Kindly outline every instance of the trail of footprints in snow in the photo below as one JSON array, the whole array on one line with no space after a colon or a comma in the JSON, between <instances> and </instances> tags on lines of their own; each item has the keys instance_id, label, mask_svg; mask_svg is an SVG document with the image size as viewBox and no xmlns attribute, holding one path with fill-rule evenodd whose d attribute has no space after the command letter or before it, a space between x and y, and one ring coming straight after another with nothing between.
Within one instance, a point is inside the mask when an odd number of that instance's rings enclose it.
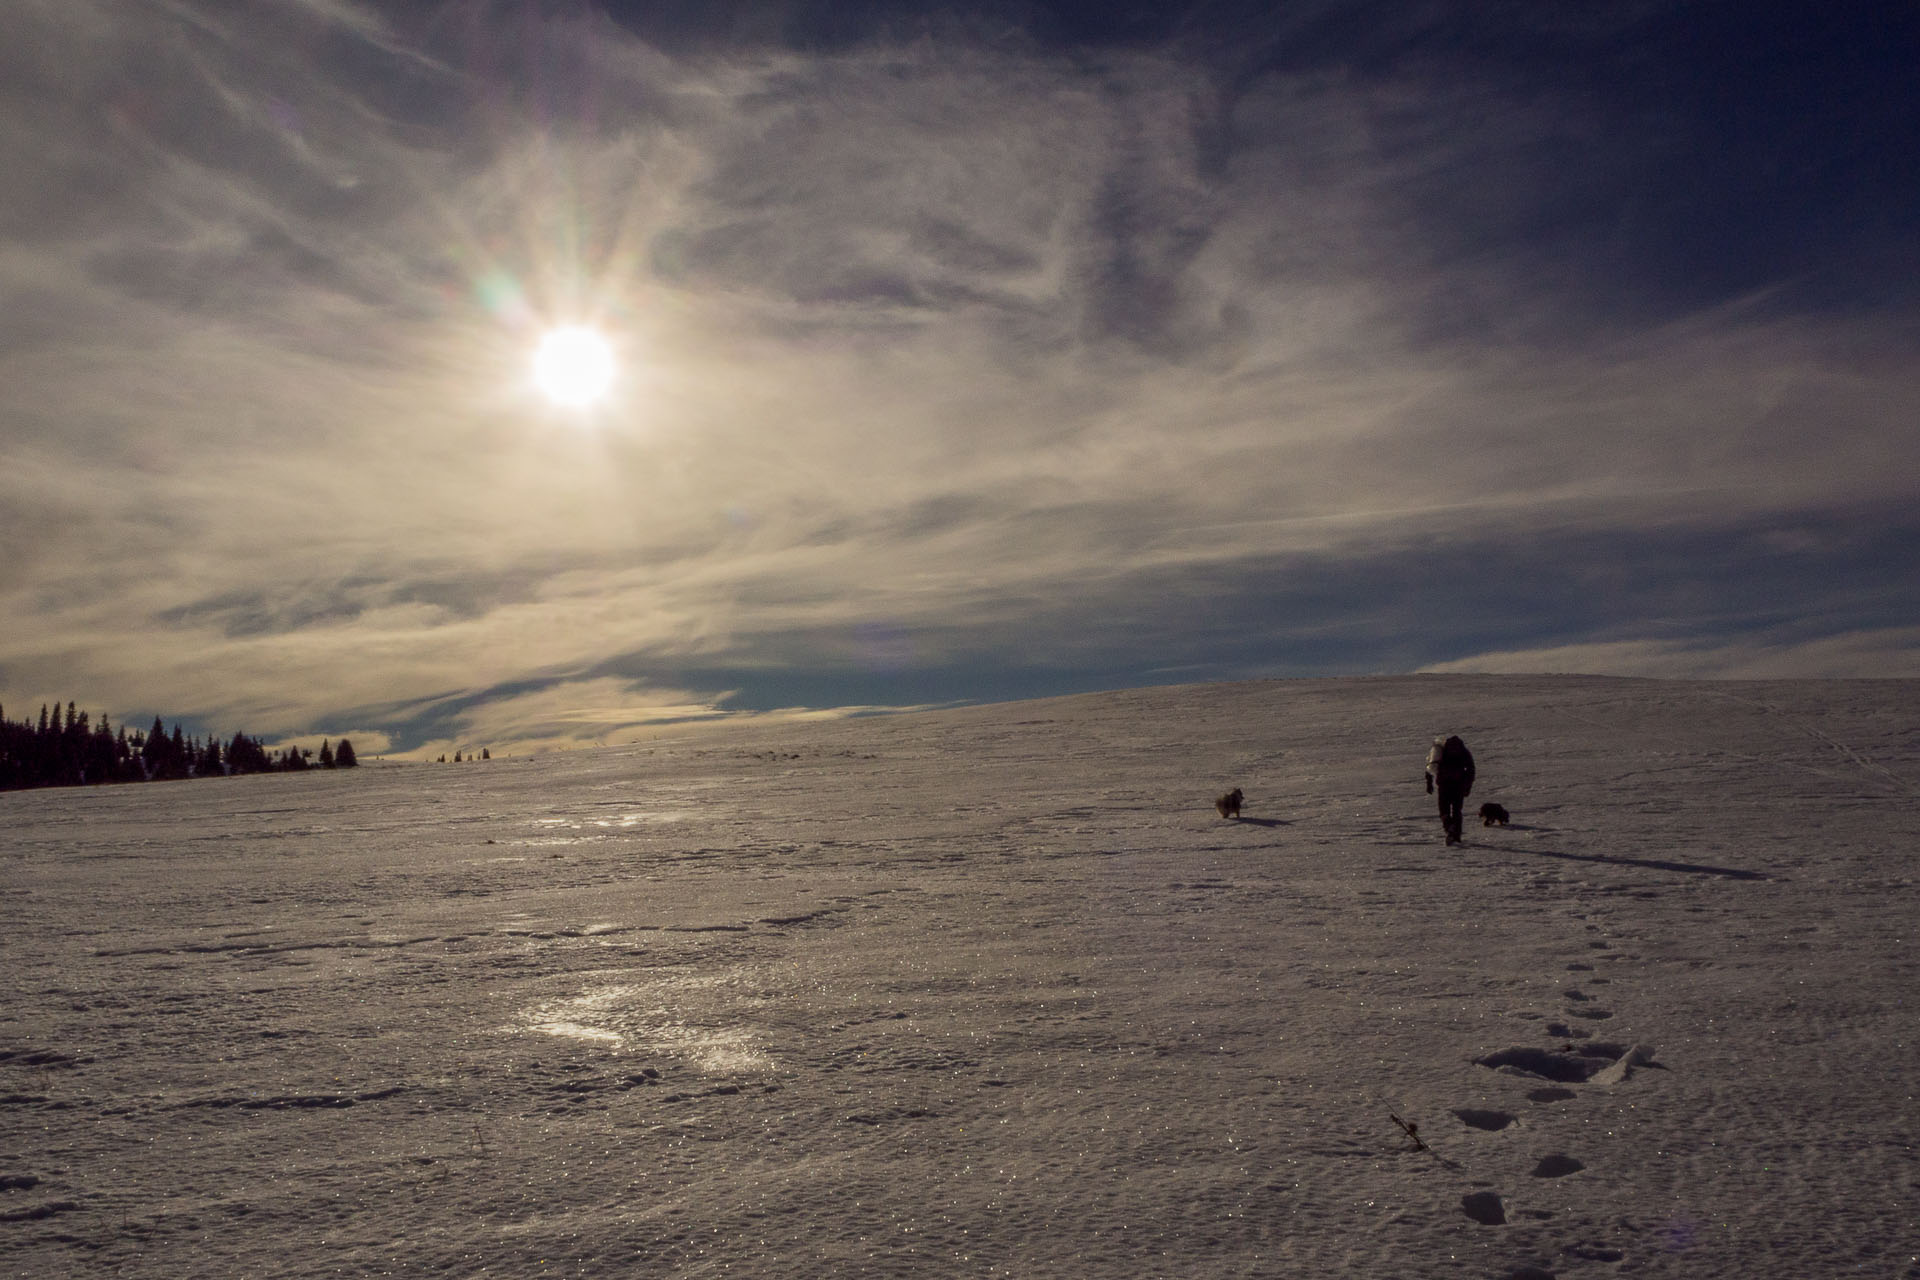
<instances>
[{"instance_id":1,"label":"trail of footprints in snow","mask_svg":"<svg viewBox=\"0 0 1920 1280\"><path fill-rule=\"evenodd\" d=\"M1588 992L1575 985L1563 991L1565 1020L1548 1022L1544 1029L1554 1046L1516 1045L1474 1059L1476 1064L1508 1076L1539 1081L1525 1096L1538 1107L1562 1103L1580 1097L1576 1086L1611 1086L1623 1083L1640 1067L1657 1067L1651 1046L1595 1041L1581 1023L1602 1023L1614 1015ZM1484 1183L1461 1198L1461 1211L1472 1220L1488 1227L1506 1224L1507 1208L1498 1191ZM1464 1126L1484 1132L1501 1132L1515 1125L1520 1117L1504 1110L1464 1107L1450 1113ZM1530 1172L1533 1178L1554 1179L1575 1175L1587 1167L1579 1158L1556 1150L1542 1155ZM1603 1242L1583 1240L1565 1246L1560 1252L1567 1258L1582 1261L1622 1262L1626 1252ZM1508 1272L1504 1280L1553 1280L1554 1272L1535 1265L1525 1265ZM1576 960L1565 967L1572 974L1595 974L1594 965ZM1552 1216L1548 1210L1521 1211L1525 1217L1544 1219ZM1584 980L1587 986L1607 985L1608 979L1597 976ZM1610 944L1598 940L1588 944L1596 951L1610 951Z\"/></svg>"}]
</instances>

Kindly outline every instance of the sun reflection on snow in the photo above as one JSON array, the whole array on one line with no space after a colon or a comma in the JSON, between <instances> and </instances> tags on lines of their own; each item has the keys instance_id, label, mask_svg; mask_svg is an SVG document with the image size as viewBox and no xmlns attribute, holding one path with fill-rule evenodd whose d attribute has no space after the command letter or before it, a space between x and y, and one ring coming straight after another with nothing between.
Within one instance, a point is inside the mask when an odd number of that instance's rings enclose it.
<instances>
[{"instance_id":1,"label":"sun reflection on snow","mask_svg":"<svg viewBox=\"0 0 1920 1280\"><path fill-rule=\"evenodd\" d=\"M770 1070L773 1064L749 1027L738 1025L701 1025L736 1021L739 1015L724 1008L737 983L738 974L674 974L663 974L647 983L622 982L591 986L574 995L533 1005L523 1014L519 1025L526 1031L601 1045L623 1051L653 1052L683 1058L710 1073L735 1073Z\"/></svg>"},{"instance_id":2,"label":"sun reflection on snow","mask_svg":"<svg viewBox=\"0 0 1920 1280\"><path fill-rule=\"evenodd\" d=\"M625 1039L618 1033L610 1030L588 1026L573 1022L555 1021L537 1023L532 1026L532 1030L555 1036L616 1045L622 1045Z\"/></svg>"},{"instance_id":3,"label":"sun reflection on snow","mask_svg":"<svg viewBox=\"0 0 1920 1280\"><path fill-rule=\"evenodd\" d=\"M666 824L686 821L690 815L685 811L645 810L600 817L583 818L561 817L534 819L532 825L550 830L579 831L589 828L610 829L626 829L644 825Z\"/></svg>"}]
</instances>

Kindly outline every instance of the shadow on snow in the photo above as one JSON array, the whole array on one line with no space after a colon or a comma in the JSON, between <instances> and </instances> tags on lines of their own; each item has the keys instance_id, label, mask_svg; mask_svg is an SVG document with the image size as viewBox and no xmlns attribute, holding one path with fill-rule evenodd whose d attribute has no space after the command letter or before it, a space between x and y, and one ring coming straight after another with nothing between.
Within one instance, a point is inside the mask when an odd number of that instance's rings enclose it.
<instances>
[{"instance_id":1,"label":"shadow on snow","mask_svg":"<svg viewBox=\"0 0 1920 1280\"><path fill-rule=\"evenodd\" d=\"M1523 849L1529 855L1702 875L1713 875L1732 879L1764 881L1772 879L1768 875L1755 871L1658 860L1629 858L1594 854L1581 854L1542 849Z\"/></svg>"}]
</instances>

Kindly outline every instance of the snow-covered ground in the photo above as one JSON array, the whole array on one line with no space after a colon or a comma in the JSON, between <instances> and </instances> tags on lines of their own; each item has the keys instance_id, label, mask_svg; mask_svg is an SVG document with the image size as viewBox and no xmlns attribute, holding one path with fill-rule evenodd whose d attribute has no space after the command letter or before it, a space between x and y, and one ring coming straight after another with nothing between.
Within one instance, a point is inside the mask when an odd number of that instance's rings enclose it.
<instances>
[{"instance_id":1,"label":"snow-covered ground","mask_svg":"<svg viewBox=\"0 0 1920 1280\"><path fill-rule=\"evenodd\" d=\"M12 1276L1424 1276L1919 1277L1920 682L1669 683L1550 677L1416 677L1156 689L856 721L675 730L638 745L530 759L0 796L0 1258ZM1504 802L1514 821L1446 848L1420 773L1431 736L1462 733L1480 763L1473 799ZM1218 818L1211 797L1237 783L1248 795L1242 821Z\"/></svg>"}]
</instances>

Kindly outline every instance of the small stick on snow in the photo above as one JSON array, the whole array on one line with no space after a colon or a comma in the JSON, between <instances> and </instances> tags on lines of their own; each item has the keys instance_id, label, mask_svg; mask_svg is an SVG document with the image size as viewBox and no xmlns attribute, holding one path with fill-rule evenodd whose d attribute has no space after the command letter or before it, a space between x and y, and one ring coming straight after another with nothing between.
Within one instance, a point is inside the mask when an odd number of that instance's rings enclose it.
<instances>
[{"instance_id":1,"label":"small stick on snow","mask_svg":"<svg viewBox=\"0 0 1920 1280\"><path fill-rule=\"evenodd\" d=\"M1404 1120L1388 1106L1388 1116L1414 1144L1412 1150L1426 1153L1443 1167L1453 1171L1458 1171L1460 1166L1436 1153L1419 1134L1418 1122ZM1382 1100L1383 1107L1388 1105Z\"/></svg>"}]
</instances>

